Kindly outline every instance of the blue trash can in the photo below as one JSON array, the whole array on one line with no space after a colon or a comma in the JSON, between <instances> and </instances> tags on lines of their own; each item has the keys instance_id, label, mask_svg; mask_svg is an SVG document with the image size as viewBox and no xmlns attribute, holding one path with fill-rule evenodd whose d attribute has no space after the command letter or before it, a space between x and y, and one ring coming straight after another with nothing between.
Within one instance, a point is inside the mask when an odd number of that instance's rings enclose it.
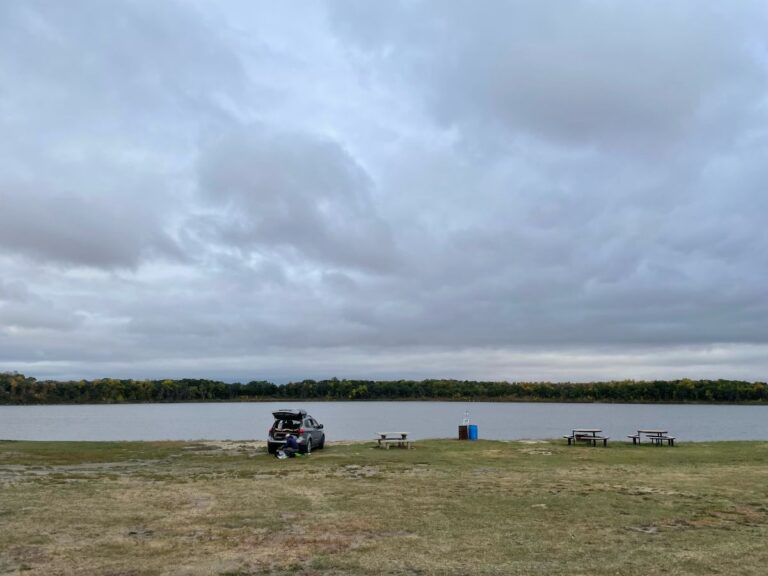
<instances>
[{"instance_id":1,"label":"blue trash can","mask_svg":"<svg viewBox=\"0 0 768 576\"><path fill-rule=\"evenodd\" d=\"M468 427L468 432L469 440L473 441L478 439L478 427L479 426L470 424Z\"/></svg>"}]
</instances>

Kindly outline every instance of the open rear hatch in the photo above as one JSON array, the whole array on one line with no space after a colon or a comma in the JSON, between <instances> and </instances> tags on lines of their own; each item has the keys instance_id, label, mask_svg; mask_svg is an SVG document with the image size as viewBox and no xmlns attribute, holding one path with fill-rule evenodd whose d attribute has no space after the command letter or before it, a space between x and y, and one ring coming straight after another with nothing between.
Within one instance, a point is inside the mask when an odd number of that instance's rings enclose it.
<instances>
[{"instance_id":1,"label":"open rear hatch","mask_svg":"<svg viewBox=\"0 0 768 576\"><path fill-rule=\"evenodd\" d=\"M303 419L306 415L306 411L302 410L297 410L281 409L272 413L275 419L272 429L272 437L277 440L283 440L289 434L300 435Z\"/></svg>"},{"instance_id":2,"label":"open rear hatch","mask_svg":"<svg viewBox=\"0 0 768 576\"><path fill-rule=\"evenodd\" d=\"M276 420L300 420L304 418L307 414L305 410L291 409L281 409L274 412L273 411L273 415Z\"/></svg>"}]
</instances>

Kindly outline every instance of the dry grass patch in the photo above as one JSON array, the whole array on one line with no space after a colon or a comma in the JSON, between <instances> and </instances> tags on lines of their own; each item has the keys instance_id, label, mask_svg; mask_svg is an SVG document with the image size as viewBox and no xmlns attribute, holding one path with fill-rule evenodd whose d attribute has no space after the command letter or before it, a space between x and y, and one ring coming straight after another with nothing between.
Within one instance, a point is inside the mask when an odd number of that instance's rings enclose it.
<instances>
[{"instance_id":1,"label":"dry grass patch","mask_svg":"<svg viewBox=\"0 0 768 576\"><path fill-rule=\"evenodd\" d=\"M765 443L690 444L660 449L616 445L608 448L566 447L560 443L421 441L414 450L378 450L369 443L334 445L307 458L280 461L268 456L260 443L234 442L88 444L84 443L0 443L0 574L60 575L81 574L147 576L158 575L334 574L544 574L560 575L763 574L768 558L763 544L768 533L768 490Z\"/></svg>"}]
</instances>

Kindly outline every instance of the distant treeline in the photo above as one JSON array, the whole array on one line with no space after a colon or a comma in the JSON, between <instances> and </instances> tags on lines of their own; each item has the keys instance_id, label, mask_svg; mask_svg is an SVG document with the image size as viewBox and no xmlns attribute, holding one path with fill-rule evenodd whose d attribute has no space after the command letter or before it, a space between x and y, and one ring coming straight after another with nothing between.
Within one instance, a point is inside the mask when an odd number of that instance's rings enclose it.
<instances>
[{"instance_id":1,"label":"distant treeline","mask_svg":"<svg viewBox=\"0 0 768 576\"><path fill-rule=\"evenodd\" d=\"M316 381L308 380L279 385L266 381L252 381L246 384L201 379L159 380L127 380L109 379L70 381L39 380L16 373L0 373L0 405L121 403L151 403L209 401L339 400L452 400L598 402L663 402L768 403L768 388L765 383L728 380L689 380L619 381L587 383L526 383L461 381L444 379L381 381L334 379Z\"/></svg>"}]
</instances>

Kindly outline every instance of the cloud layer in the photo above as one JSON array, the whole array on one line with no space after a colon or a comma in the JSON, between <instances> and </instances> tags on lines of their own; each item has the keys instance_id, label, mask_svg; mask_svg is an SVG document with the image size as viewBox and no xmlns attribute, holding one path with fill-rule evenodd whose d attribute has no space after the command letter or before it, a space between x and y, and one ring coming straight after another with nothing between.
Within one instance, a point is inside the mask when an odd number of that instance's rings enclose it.
<instances>
[{"instance_id":1,"label":"cloud layer","mask_svg":"<svg viewBox=\"0 0 768 576\"><path fill-rule=\"evenodd\" d=\"M448 2L334 3L292 8L235 3L60 2L4 2L0 8L0 326L0 367L42 377L197 375L231 379L345 376L587 380L597 378L692 376L763 379L768 366L768 233L763 225L768 177L768 10L755 1L725 8L715 2L612 4L590 1L557 4Z\"/></svg>"}]
</instances>

